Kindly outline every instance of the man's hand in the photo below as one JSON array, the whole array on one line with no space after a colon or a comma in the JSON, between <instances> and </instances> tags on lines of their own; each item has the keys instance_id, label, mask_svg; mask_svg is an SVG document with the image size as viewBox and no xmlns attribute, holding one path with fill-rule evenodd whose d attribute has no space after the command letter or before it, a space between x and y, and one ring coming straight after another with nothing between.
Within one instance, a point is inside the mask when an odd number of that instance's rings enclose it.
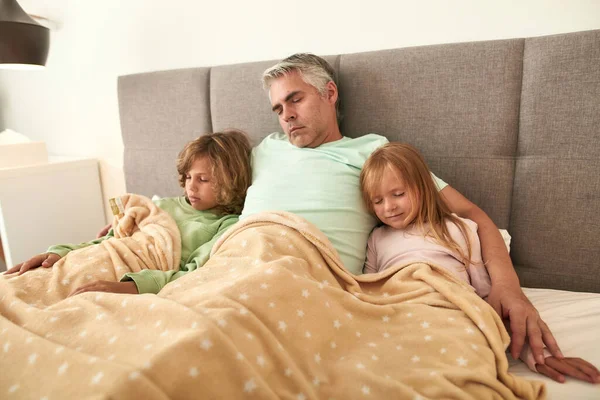
<instances>
[{"instance_id":1,"label":"man's hand","mask_svg":"<svg viewBox=\"0 0 600 400\"><path fill-rule=\"evenodd\" d=\"M532 352L537 363L542 365L546 362L543 352L544 346L557 359L563 359L564 357L560 350L556 341L550 330L546 324L541 318L538 312L520 288L516 288L500 284L492 285L490 293L486 300L496 311L503 319L508 320L511 336L511 354L514 359L517 359L527 338Z\"/></svg>"},{"instance_id":2,"label":"man's hand","mask_svg":"<svg viewBox=\"0 0 600 400\"><path fill-rule=\"evenodd\" d=\"M491 288L487 300L501 317L510 324L507 328L512 331L511 338L511 355L516 359L519 355L527 337L536 362L544 365L544 356L543 352L544 344L553 356L560 359L564 358L551 332L539 315L537 311L521 290L519 280L502 238L496 226L486 213L451 187L447 186L439 193L452 211L461 217L470 219L477 223L483 259L491 279Z\"/></svg>"},{"instance_id":3,"label":"man's hand","mask_svg":"<svg viewBox=\"0 0 600 400\"><path fill-rule=\"evenodd\" d=\"M69 295L69 297L86 292L94 291L97 292L110 292L114 293L135 294L139 294L136 284L132 281L121 282L105 281L97 281L84 285L78 288Z\"/></svg>"},{"instance_id":4,"label":"man's hand","mask_svg":"<svg viewBox=\"0 0 600 400\"><path fill-rule=\"evenodd\" d=\"M108 224L99 231L96 237L96 239L106 236L110 230L112 226L112 224Z\"/></svg>"},{"instance_id":5,"label":"man's hand","mask_svg":"<svg viewBox=\"0 0 600 400\"><path fill-rule=\"evenodd\" d=\"M57 254L51 253L44 253L35 256L26 261L22 263L18 264L12 268L6 271L5 274L11 274L19 271L18 275L21 275L27 271L31 269L37 268L41 266L47 268L51 267L62 257Z\"/></svg>"},{"instance_id":6,"label":"man's hand","mask_svg":"<svg viewBox=\"0 0 600 400\"><path fill-rule=\"evenodd\" d=\"M545 359L545 364L536 364L536 368L538 372L549 377L554 380L561 383L565 383L565 376L570 376L580 380L595 384L600 383L600 371L594 366L588 362L580 358L565 358L559 359L551 356Z\"/></svg>"}]
</instances>

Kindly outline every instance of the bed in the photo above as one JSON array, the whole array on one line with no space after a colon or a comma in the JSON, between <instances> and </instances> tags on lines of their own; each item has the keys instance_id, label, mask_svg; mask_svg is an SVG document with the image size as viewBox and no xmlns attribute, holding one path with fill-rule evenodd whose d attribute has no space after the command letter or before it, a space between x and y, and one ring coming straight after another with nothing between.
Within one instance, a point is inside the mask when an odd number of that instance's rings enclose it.
<instances>
[{"instance_id":1,"label":"bed","mask_svg":"<svg viewBox=\"0 0 600 400\"><path fill-rule=\"evenodd\" d=\"M553 331L565 354L584 358L600 367L600 351L595 342L600 333L600 215L598 211L600 190L600 30L541 37L439 45L327 56L338 75L343 115L341 131L352 138L375 131L393 141L408 142L420 149L434 172L487 212L499 227L511 233L511 256L525 292ZM230 235L207 272L169 286L159 302L144 294L137 299L86 294L56 304L33 299L16 290L11 301L1 296L0 346L4 351L1 368L12 372L0 375L0 393L46 395L26 381L47 378L41 387L50 393L84 397L205 398L239 398L227 390L239 383L240 395L261 398L330 398L343 395L330 388L352 386L356 369L375 366L348 356L336 357L336 367L348 373L347 381L318 372L330 353L299 345L293 349L306 357L293 359L295 366L269 365L263 354L253 353L251 361L230 342L218 342L182 329L164 327L169 324L199 328L195 318L209 318L211 326L201 325L208 332L225 332L227 321L210 313L224 306L212 307L222 291L230 293L231 309L262 322L271 316L268 309L257 310L242 304L260 294L263 281L251 281L224 254L255 269L268 261L226 247L229 242L243 248L257 235L248 232L267 221L259 219ZM127 191L147 196L179 195L174 161L183 144L202 133L234 127L247 131L255 144L279 128L259 79L263 70L276 61L142 73L119 77L118 90ZM336 274L324 276L323 268L297 271L288 268L278 283L298 292L300 300L319 299L319 310L341 306L339 319L332 320L332 333L362 319L360 304L388 305L380 299L395 296L381 283L363 281L358 287L336 264L323 237L289 215L272 215L268 222L275 225L277 240L291 236L307 239ZM368 384L358 385L348 397L384 398L392 393L399 398L445 398L434 388L435 370L422 384L427 390L416 393L409 386L398 390L390 376L371 376ZM521 362L510 361L510 373L544 382L548 399L600 399L600 386L569 380L564 386L529 371ZM211 365L211 374L201 365L205 355L218 349L222 357L233 356L253 371L270 368L268 373L243 380L244 370L231 364ZM241 326L236 340L261 338L262 351L292 351L286 343L264 339L261 324ZM166 354L178 351L164 342L197 340L198 365L189 366ZM41 363L42 353L23 350L39 341L46 341L45 352L70 358L36 374L25 367ZM401 344L378 353L371 351L383 342L364 340L364 355L372 364L382 359L397 362ZM132 349L139 357L109 350L123 341L123 335L107 333L111 330L139 332L132 320L145 320L144 335L126 341L121 350ZM178 290L201 284L214 298L197 297L195 302L178 294ZM542 396L540 386L521 386L521 380L511 387L524 397ZM318 298L335 282L346 287L348 297ZM210 378L191 392L178 389L182 379ZM292 390L283 377L315 371L302 377L302 390ZM185 302L194 313L168 314L174 300ZM75 389L59 382L63 375L89 384ZM293 330L282 316L273 320L274 331ZM68 326L42 334L42 326L65 321ZM436 288L435 269L423 271L418 272ZM64 275L57 278L57 287L68 286L77 278ZM169 230L152 233L154 240L171 241ZM308 340L315 331L297 329L297 341ZM274 309L286 295L284 290L265 305ZM495 325L496 321L488 314L476 327ZM168 371L181 369L180 377L161 380ZM90 347L91 335L102 338L102 346ZM306 310L299 306L289 310L302 319ZM466 314L477 316L481 308L467 306ZM327 340L328 352L342 342ZM318 279L302 290L303 279ZM423 361L414 354L402 363ZM122 316L120 308L135 311L134 315ZM365 335L366 330L354 330L346 335ZM21 356L19 372L10 369ZM144 353L153 353L152 360L142 362ZM217 386L216 392L207 391L208 382ZM161 268L168 268L169 261L161 259ZM159 309L169 317L155 317ZM273 274L267 265L263 277ZM117 270L105 272L117 279ZM375 317L387 323L385 313ZM64 296L63 289L49 295ZM430 326L422 320L416 328ZM85 320L90 329L78 326ZM263 385L272 378L275 386ZM382 330L384 338L393 331Z\"/></svg>"}]
</instances>

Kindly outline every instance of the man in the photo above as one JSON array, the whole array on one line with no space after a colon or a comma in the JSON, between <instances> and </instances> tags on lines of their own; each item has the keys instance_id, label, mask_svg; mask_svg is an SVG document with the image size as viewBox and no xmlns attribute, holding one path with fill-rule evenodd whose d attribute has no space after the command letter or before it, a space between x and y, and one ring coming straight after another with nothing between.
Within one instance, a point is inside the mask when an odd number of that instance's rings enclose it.
<instances>
[{"instance_id":1,"label":"man","mask_svg":"<svg viewBox=\"0 0 600 400\"><path fill-rule=\"evenodd\" d=\"M332 67L322 58L309 54L295 54L266 70L263 75L263 83L269 94L272 109L277 115L285 135L275 133L268 136L253 152L253 183L249 190L241 219L257 212L277 209L296 213L318 226L330 239L347 269L358 274L364 261L367 238L375 222L362 205L358 177L363 164L369 154L388 140L383 137L371 134L355 139L343 137L338 126L338 91ZM522 291L510 258L498 229L486 213L450 186L435 178L440 192L453 212L478 224L483 256L493 285L487 301L510 325L512 332L511 352L514 359L518 357L527 338L533 352L538 371L558 381L564 381L564 374L582 378L578 368L567 364L551 332ZM543 350L545 344L552 355L546 364Z\"/></svg>"}]
</instances>

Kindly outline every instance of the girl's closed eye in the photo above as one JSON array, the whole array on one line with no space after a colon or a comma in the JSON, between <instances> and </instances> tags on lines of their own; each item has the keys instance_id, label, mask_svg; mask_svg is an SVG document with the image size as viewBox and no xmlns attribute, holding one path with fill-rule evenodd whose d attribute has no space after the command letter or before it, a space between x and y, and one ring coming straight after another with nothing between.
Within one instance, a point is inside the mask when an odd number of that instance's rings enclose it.
<instances>
[{"instance_id":1,"label":"girl's closed eye","mask_svg":"<svg viewBox=\"0 0 600 400\"><path fill-rule=\"evenodd\" d=\"M395 197L400 197L404 196L405 192L397 192L395 193L394 194Z\"/></svg>"},{"instance_id":2,"label":"girl's closed eye","mask_svg":"<svg viewBox=\"0 0 600 400\"><path fill-rule=\"evenodd\" d=\"M372 203L377 205L381 203L382 201L382 199L380 198L375 198L377 199L373 199L372 202Z\"/></svg>"}]
</instances>

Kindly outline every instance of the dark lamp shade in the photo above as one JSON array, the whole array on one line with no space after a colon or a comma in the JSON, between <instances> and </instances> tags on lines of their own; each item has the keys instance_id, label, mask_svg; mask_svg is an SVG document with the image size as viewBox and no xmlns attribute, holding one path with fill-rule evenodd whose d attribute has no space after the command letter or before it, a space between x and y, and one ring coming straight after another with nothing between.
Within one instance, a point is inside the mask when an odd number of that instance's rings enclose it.
<instances>
[{"instance_id":1,"label":"dark lamp shade","mask_svg":"<svg viewBox=\"0 0 600 400\"><path fill-rule=\"evenodd\" d=\"M49 29L36 23L35 21L27 22L23 22L24 17L30 19L25 13L25 17L18 15L10 15L13 14L5 9L0 11L5 11L4 15L0 15L0 68L15 68L28 69L43 68L46 62L48 54L50 38ZM19 11L22 11L19 6Z\"/></svg>"}]
</instances>

